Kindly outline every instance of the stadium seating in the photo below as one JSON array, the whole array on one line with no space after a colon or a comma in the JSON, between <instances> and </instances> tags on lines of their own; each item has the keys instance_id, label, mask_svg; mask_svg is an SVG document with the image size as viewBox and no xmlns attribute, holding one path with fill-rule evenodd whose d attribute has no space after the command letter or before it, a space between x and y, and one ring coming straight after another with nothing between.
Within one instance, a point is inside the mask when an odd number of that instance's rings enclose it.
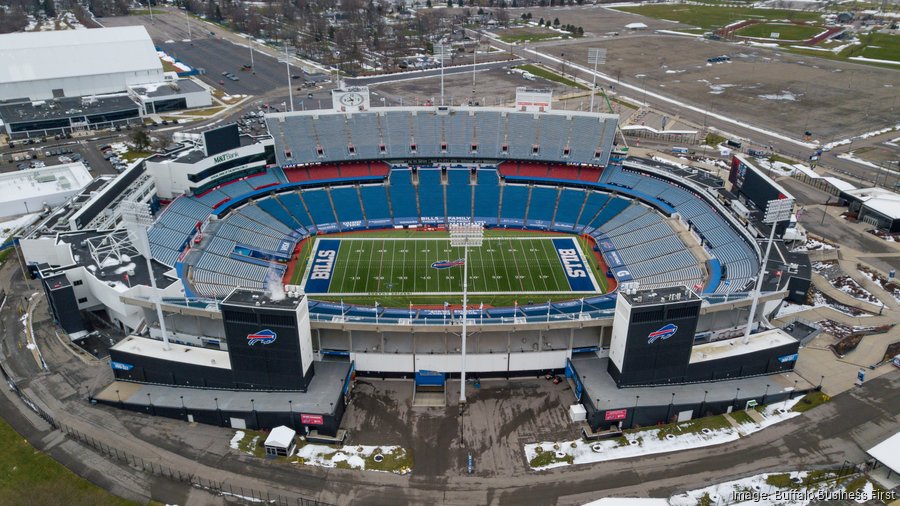
<instances>
[{"instance_id":1,"label":"stadium seating","mask_svg":"<svg viewBox=\"0 0 900 506\"><path fill-rule=\"evenodd\" d=\"M526 224L529 226L549 227L552 223L553 215L555 211L558 197L560 191L558 187L552 187L534 186L531 191L528 208L526 216Z\"/></svg>"},{"instance_id":2,"label":"stadium seating","mask_svg":"<svg viewBox=\"0 0 900 506\"><path fill-rule=\"evenodd\" d=\"M712 256L722 263L725 281L717 286L717 292L744 290L755 275L757 260L753 249L708 202L693 194L690 189L650 175L613 167L602 171L591 167L571 167L538 162L506 162L498 168L479 168L473 180L470 168L448 168L444 178L439 168L420 168L415 178L409 168L392 169L382 162L357 162L265 173L228 182L196 196L182 196L167 205L148 232L154 258L171 267L180 257L189 268L192 286L201 296L224 297L236 286L261 289L272 274L283 274L285 265L247 256L235 246L242 245L262 252L292 250L298 240L312 233L419 223L430 218L441 224L448 218L473 217L490 225L537 227L602 236L612 244L632 276L644 286L663 286L675 283L693 285L702 283L703 272L663 216L648 206L632 199L587 188L564 188L536 179L532 184L501 183L500 173L526 180L530 177L594 181L631 188L669 203L697 233ZM342 177L370 177L374 175L387 175L387 184L342 182L343 186L318 185L299 188L277 188L279 182ZM471 140L422 123L418 132L446 140L454 150ZM210 220L202 243L183 253L198 225L222 208L220 220ZM222 202L240 202L243 196L259 188L272 186L274 193L229 209ZM571 125L563 121L546 123L548 139L575 134L566 130ZM506 123L507 135L529 136L527 129ZM460 116L451 121L478 125L481 120ZM567 312L554 306L551 313ZM308 179L297 179L302 172Z\"/></svg>"},{"instance_id":3,"label":"stadium seating","mask_svg":"<svg viewBox=\"0 0 900 506\"><path fill-rule=\"evenodd\" d=\"M360 193L363 207L367 221L371 224L378 223L382 225L390 225L392 222L390 218L391 215L385 187L380 185L365 185L360 187Z\"/></svg>"},{"instance_id":4,"label":"stadium seating","mask_svg":"<svg viewBox=\"0 0 900 506\"><path fill-rule=\"evenodd\" d=\"M441 170L437 169L420 169L418 172L418 178L419 208L422 220L434 223L443 223L446 219L444 192L444 187L441 183Z\"/></svg>"},{"instance_id":5,"label":"stadium seating","mask_svg":"<svg viewBox=\"0 0 900 506\"><path fill-rule=\"evenodd\" d=\"M473 187L469 184L470 172L468 169L449 169L447 173L446 202L448 218L472 218L472 195Z\"/></svg>"},{"instance_id":6,"label":"stadium seating","mask_svg":"<svg viewBox=\"0 0 900 506\"><path fill-rule=\"evenodd\" d=\"M528 199L529 188L527 186L508 184L502 187L501 200L502 198L500 217L501 224L507 224L522 225L524 221Z\"/></svg>"},{"instance_id":7,"label":"stadium seating","mask_svg":"<svg viewBox=\"0 0 900 506\"><path fill-rule=\"evenodd\" d=\"M459 107L446 112L399 109L375 112L351 113L336 111L319 111L283 116L273 115L267 118L269 132L284 145L276 151L277 163L282 166L310 163L327 163L384 158L399 158L414 154L424 158L440 156L457 159L505 158L549 162L565 158L569 163L607 165L617 122L615 115L599 116L573 111L550 112L539 115L533 113L485 108ZM563 150L569 146L569 153L566 158Z\"/></svg>"},{"instance_id":8,"label":"stadium seating","mask_svg":"<svg viewBox=\"0 0 900 506\"><path fill-rule=\"evenodd\" d=\"M642 175L617 167L611 167L603 173L601 180L610 184L637 188L648 195L661 198L670 203L704 240L711 255L720 260L727 274L723 280L730 280L730 283L720 283L716 289L717 294L729 291L742 291L750 284L758 259L743 237L708 203L695 195L688 189L648 175Z\"/></svg>"},{"instance_id":9,"label":"stadium seating","mask_svg":"<svg viewBox=\"0 0 900 506\"><path fill-rule=\"evenodd\" d=\"M339 187L331 189L331 195L334 205L335 211L340 222L359 222L358 226L362 227L363 215L359 193L355 187Z\"/></svg>"},{"instance_id":10,"label":"stadium seating","mask_svg":"<svg viewBox=\"0 0 900 506\"><path fill-rule=\"evenodd\" d=\"M568 230L574 228L580 213L589 194L582 190L567 189L562 189L554 219L554 224L555 228L564 229Z\"/></svg>"},{"instance_id":11,"label":"stadium seating","mask_svg":"<svg viewBox=\"0 0 900 506\"><path fill-rule=\"evenodd\" d=\"M411 170L393 170L390 174L389 178L390 184L389 190L392 211L395 224L406 223L417 223L419 217L415 187L412 185Z\"/></svg>"},{"instance_id":12,"label":"stadium seating","mask_svg":"<svg viewBox=\"0 0 900 506\"><path fill-rule=\"evenodd\" d=\"M496 224L499 216L499 179L497 171L493 170L477 170L477 184L475 188L474 214L476 219L483 221L488 224Z\"/></svg>"},{"instance_id":13,"label":"stadium seating","mask_svg":"<svg viewBox=\"0 0 900 506\"><path fill-rule=\"evenodd\" d=\"M337 219L328 194L325 189L314 189L312 190L306 190L301 193L301 198L305 203L311 217L319 230L327 229L329 224L336 225Z\"/></svg>"}]
</instances>

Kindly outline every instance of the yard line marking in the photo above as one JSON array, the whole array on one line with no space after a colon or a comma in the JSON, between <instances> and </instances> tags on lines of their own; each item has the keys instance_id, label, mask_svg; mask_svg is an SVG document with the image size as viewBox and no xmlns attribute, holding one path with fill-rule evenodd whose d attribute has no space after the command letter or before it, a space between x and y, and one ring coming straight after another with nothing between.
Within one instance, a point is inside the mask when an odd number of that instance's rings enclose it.
<instances>
[{"instance_id":1,"label":"yard line marking","mask_svg":"<svg viewBox=\"0 0 900 506\"><path fill-rule=\"evenodd\" d=\"M555 250L552 246L552 238L551 240L542 241L542 250L544 257L548 278L552 276L552 286L551 288L556 290L560 289L560 281L557 270L554 268L558 266L561 267L561 264Z\"/></svg>"},{"instance_id":2,"label":"yard line marking","mask_svg":"<svg viewBox=\"0 0 900 506\"><path fill-rule=\"evenodd\" d=\"M523 292L525 290L524 284L521 279L518 278L519 274L519 270L518 259L514 252L509 252L512 254L515 265L516 271L516 275L515 279L519 281L519 284ZM510 241L509 241L511 249L512 247L512 242ZM512 288L512 286L509 287Z\"/></svg>"}]
</instances>

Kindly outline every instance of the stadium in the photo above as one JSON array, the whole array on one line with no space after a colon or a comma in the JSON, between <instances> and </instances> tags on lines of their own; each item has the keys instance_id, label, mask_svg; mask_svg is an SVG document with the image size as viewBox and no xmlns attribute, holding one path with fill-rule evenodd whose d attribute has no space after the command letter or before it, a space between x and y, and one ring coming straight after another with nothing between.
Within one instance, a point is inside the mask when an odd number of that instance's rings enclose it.
<instances>
[{"instance_id":1,"label":"stadium","mask_svg":"<svg viewBox=\"0 0 900 506\"><path fill-rule=\"evenodd\" d=\"M595 430L617 423L629 393L600 404L598 389L682 384L683 407L698 415L731 403L732 386L701 395L710 382L741 382L746 399L773 398L765 375L792 369L799 341L762 324L737 347L751 313L764 319L789 293L796 276L766 276L758 313L751 293L760 274L759 231L734 215L718 196L723 182L710 174L630 157L617 129L617 115L550 109L550 93L521 90L515 107L370 107L367 89L335 90L333 109L266 114L268 138L247 140L232 125L181 139L181 148L137 163L84 205L53 217L19 245L33 275L42 278L56 320L73 339L89 333L80 312L98 311L130 336L109 350L115 382L92 398L124 408L222 425L269 427L282 422L335 434L356 375L407 378L439 390L463 372L482 378L565 373ZM465 250L450 238L455 224L477 224L484 241ZM650 401L628 423L651 423L660 413ZM128 216L133 203L152 212L138 228ZM294 423L294 410L318 416ZM233 406L219 407L225 389ZM127 383L130 401L121 399Z\"/></svg>"}]
</instances>

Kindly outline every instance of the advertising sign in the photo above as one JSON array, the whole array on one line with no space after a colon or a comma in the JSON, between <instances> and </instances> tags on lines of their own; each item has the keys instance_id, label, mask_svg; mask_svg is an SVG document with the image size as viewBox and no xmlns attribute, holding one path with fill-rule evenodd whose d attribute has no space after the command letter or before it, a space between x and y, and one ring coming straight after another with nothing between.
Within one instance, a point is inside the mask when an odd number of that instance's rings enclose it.
<instances>
[{"instance_id":1,"label":"advertising sign","mask_svg":"<svg viewBox=\"0 0 900 506\"><path fill-rule=\"evenodd\" d=\"M617 410L609 410L605 412L604 417L604 421L613 421L624 420L627 415L627 409L619 409Z\"/></svg>"}]
</instances>

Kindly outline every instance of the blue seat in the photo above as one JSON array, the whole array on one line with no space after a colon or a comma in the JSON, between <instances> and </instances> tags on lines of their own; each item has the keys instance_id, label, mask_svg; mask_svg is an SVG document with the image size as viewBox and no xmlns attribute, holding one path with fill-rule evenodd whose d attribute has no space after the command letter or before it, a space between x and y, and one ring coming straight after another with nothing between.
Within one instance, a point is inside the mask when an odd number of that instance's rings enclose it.
<instances>
[{"instance_id":1,"label":"blue seat","mask_svg":"<svg viewBox=\"0 0 900 506\"><path fill-rule=\"evenodd\" d=\"M469 183L469 170L455 169L450 169L448 172L448 184L446 189L447 199L447 214L449 219L458 218L472 218L472 187Z\"/></svg>"}]
</instances>

